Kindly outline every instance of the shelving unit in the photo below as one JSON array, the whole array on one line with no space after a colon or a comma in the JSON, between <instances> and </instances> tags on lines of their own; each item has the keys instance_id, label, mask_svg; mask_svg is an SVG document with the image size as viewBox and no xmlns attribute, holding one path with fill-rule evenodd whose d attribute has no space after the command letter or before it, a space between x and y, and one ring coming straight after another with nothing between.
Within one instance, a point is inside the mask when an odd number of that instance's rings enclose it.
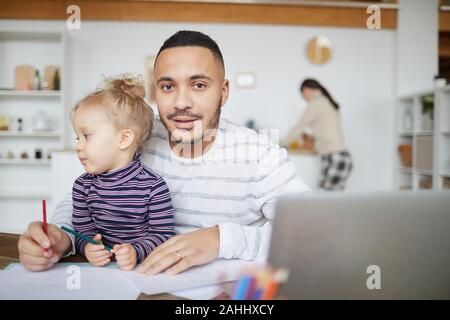
<instances>
[{"instance_id":1,"label":"shelving unit","mask_svg":"<svg viewBox=\"0 0 450 320\"><path fill-rule=\"evenodd\" d=\"M394 189L399 190L419 190L426 189L441 190L450 188L450 85L443 88L436 88L432 90L424 91L398 98L395 115L395 138L396 142L395 159ZM411 167L405 167L401 158L397 147L402 144L412 146L412 163ZM433 113L434 115L432 123L427 115L422 112L421 97L433 95L434 100Z\"/></svg>"},{"instance_id":2,"label":"shelving unit","mask_svg":"<svg viewBox=\"0 0 450 320\"><path fill-rule=\"evenodd\" d=\"M26 91L18 90L6 90L2 89L4 90L0 90L0 96L15 97L32 97L30 98L39 97L52 97L59 98L61 97L61 93L60 91L40 90L41 91L33 90Z\"/></svg>"},{"instance_id":3,"label":"shelving unit","mask_svg":"<svg viewBox=\"0 0 450 320\"><path fill-rule=\"evenodd\" d=\"M4 198L7 199L15 198L16 199L37 199L39 200L48 198L52 195L50 190L26 190L20 189L22 190L0 190L0 199Z\"/></svg>"},{"instance_id":4,"label":"shelving unit","mask_svg":"<svg viewBox=\"0 0 450 320\"><path fill-rule=\"evenodd\" d=\"M0 159L0 165L26 165L35 166L50 165L50 160L46 159L39 160L33 159Z\"/></svg>"},{"instance_id":5,"label":"shelving unit","mask_svg":"<svg viewBox=\"0 0 450 320\"><path fill-rule=\"evenodd\" d=\"M24 228L31 221L39 219L40 199L47 199L51 207L51 162L48 157L53 151L64 149L65 142L66 92L66 37L64 32L45 32L4 30L0 29L0 115L8 115L10 127L8 131L0 131L0 232L22 232ZM56 91L50 90L14 90L15 66L24 64L28 64L38 69L42 77L44 68L49 65L56 65L60 67L60 90ZM34 131L32 123L34 117L39 111L43 111L51 120L53 129L49 131ZM35 159L35 150L39 148L42 152L42 159ZM22 118L22 130L18 131L17 118ZM8 151L14 152L14 159L6 158ZM28 159L21 159L20 155L25 151L28 155Z\"/></svg>"},{"instance_id":6,"label":"shelving unit","mask_svg":"<svg viewBox=\"0 0 450 320\"><path fill-rule=\"evenodd\" d=\"M47 131L31 131L27 132L19 131L0 131L0 137L20 137L29 138L33 137L38 138L60 138L61 134L59 132Z\"/></svg>"}]
</instances>

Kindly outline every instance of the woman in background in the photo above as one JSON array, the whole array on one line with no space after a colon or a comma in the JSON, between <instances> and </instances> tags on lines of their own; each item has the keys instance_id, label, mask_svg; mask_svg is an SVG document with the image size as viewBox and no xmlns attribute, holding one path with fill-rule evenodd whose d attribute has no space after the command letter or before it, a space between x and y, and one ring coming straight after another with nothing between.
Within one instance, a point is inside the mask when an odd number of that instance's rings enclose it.
<instances>
[{"instance_id":1,"label":"woman in background","mask_svg":"<svg viewBox=\"0 0 450 320\"><path fill-rule=\"evenodd\" d=\"M328 190L343 190L352 169L352 158L345 145L341 124L339 110L339 106L324 87L317 81L313 79L305 79L301 85L300 90L303 97L307 102L308 106L301 118L295 126L289 133L287 139L287 143L297 142L302 145L304 132L306 128L310 128L313 132L316 144L315 146L317 151L321 156L321 175L320 188Z\"/></svg>"}]
</instances>

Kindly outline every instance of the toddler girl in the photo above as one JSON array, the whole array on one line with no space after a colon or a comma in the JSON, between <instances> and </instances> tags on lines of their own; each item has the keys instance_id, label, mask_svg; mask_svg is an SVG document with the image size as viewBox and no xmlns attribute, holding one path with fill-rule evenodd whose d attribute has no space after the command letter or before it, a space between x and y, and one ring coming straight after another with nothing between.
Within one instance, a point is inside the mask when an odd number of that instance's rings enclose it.
<instances>
[{"instance_id":1,"label":"toddler girl","mask_svg":"<svg viewBox=\"0 0 450 320\"><path fill-rule=\"evenodd\" d=\"M144 100L145 90L141 79L125 75L117 78L106 79L103 88L90 94L79 102L72 111L72 123L77 136L76 150L80 161L87 172L75 180L73 188L73 223L75 231L97 240L102 245L94 245L76 237L76 247L78 252L86 256L90 263L96 266L105 266L110 262L113 253L120 268L124 270L131 270L145 259L153 249L175 235L173 211L169 190L163 178L141 163L140 147L150 136L153 118L153 111ZM105 250L104 244L113 248L112 252Z\"/></svg>"}]
</instances>

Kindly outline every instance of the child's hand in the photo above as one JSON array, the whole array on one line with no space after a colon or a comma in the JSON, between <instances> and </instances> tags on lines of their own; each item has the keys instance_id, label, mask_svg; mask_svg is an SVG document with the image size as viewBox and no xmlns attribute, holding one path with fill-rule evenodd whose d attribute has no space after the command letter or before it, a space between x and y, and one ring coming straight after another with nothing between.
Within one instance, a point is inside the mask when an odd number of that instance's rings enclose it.
<instances>
[{"instance_id":1,"label":"child's hand","mask_svg":"<svg viewBox=\"0 0 450 320\"><path fill-rule=\"evenodd\" d=\"M102 244L98 245L94 245L94 244L89 243L85 246L84 253L85 255L88 260L91 264L95 266L100 267L107 265L111 260L112 253L111 252L104 249L104 245ZM94 237L94 240L101 243L101 236L102 235L98 234Z\"/></svg>"},{"instance_id":2,"label":"child's hand","mask_svg":"<svg viewBox=\"0 0 450 320\"><path fill-rule=\"evenodd\" d=\"M116 260L121 269L127 271L133 270L136 265L137 261L137 255L136 251L132 245L128 244L121 244L117 245L116 244L113 248L113 250L114 254L115 252Z\"/></svg>"}]
</instances>

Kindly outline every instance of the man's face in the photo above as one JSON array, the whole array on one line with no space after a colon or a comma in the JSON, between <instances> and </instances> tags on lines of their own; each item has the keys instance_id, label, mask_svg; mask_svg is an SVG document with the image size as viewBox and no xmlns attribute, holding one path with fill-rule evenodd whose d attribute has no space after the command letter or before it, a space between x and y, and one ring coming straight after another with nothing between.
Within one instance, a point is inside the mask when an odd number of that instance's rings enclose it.
<instances>
[{"instance_id":1,"label":"man's face","mask_svg":"<svg viewBox=\"0 0 450 320\"><path fill-rule=\"evenodd\" d=\"M221 108L226 102L228 95L228 81L224 79L224 73L222 65L207 48L191 46L166 49L160 53L155 66L154 73L156 84L155 97L161 119L170 134L172 140L184 143L199 143L208 131L217 127Z\"/></svg>"}]
</instances>

